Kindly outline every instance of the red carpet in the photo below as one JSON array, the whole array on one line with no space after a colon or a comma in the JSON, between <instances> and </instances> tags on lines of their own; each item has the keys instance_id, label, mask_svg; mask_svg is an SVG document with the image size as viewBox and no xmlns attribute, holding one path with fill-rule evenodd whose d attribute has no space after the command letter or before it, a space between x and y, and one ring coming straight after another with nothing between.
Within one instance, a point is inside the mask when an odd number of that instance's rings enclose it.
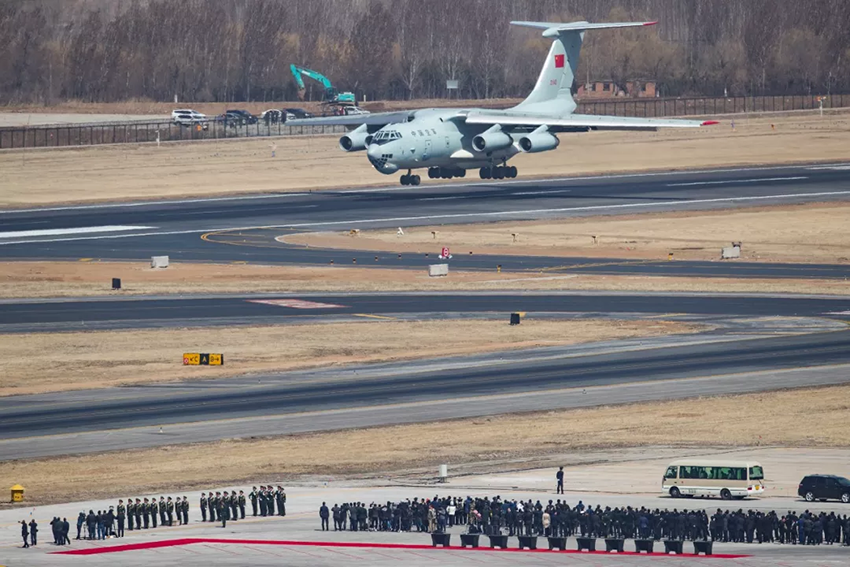
<instances>
[{"instance_id":1,"label":"red carpet","mask_svg":"<svg viewBox=\"0 0 850 567\"><path fill-rule=\"evenodd\" d=\"M151 542L106 546L57 552L53 553L67 555L90 555L179 546L202 543L233 545L268 545L322 547L333 548L361 548L411 550L437 550L446 549L460 551L480 552L485 551L524 553L553 553L613 555L602 551L590 552L580 552L575 550L559 551L550 551L546 549L529 550L509 549L492 549L488 547L470 548L462 548L458 546L453 546L446 548L435 548L430 545L345 542L259 540L224 539L211 538L184 538ZM732 559L750 557L747 555L725 554L716 554L711 556L699 556L703 558ZM626 552L620 555L668 557L665 553L640 554L633 552ZM692 554L684 554L680 557L688 556L696 557Z\"/></svg>"}]
</instances>

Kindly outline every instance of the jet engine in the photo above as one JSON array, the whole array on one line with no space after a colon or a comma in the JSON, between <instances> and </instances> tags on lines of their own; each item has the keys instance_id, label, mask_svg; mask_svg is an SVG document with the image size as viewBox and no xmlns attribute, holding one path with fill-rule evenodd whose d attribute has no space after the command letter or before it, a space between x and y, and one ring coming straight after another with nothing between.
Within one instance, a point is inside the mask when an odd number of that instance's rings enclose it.
<instances>
[{"instance_id":1,"label":"jet engine","mask_svg":"<svg viewBox=\"0 0 850 567\"><path fill-rule=\"evenodd\" d=\"M522 151L528 153L534 153L552 150L558 147L559 143L559 139L554 135L549 132L547 126L541 126L519 140L519 145Z\"/></svg>"},{"instance_id":2,"label":"jet engine","mask_svg":"<svg viewBox=\"0 0 850 567\"><path fill-rule=\"evenodd\" d=\"M369 134L367 126L365 124L360 126L356 129L341 137L339 141L339 147L346 152L360 151L365 150L371 141L373 135Z\"/></svg>"},{"instance_id":3,"label":"jet engine","mask_svg":"<svg viewBox=\"0 0 850 567\"><path fill-rule=\"evenodd\" d=\"M513 140L511 136L502 131L500 125L494 125L483 133L478 135L473 138L472 144L475 150L479 152L488 152L500 150L509 147L513 144Z\"/></svg>"}]
</instances>

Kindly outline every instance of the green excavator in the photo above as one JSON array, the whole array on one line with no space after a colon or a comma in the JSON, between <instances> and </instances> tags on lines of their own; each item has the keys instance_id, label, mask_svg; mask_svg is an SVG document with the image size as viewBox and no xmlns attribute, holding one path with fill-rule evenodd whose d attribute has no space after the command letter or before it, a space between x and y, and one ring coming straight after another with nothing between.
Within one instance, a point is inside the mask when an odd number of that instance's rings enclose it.
<instances>
[{"instance_id":1,"label":"green excavator","mask_svg":"<svg viewBox=\"0 0 850 567\"><path fill-rule=\"evenodd\" d=\"M328 105L345 106L356 106L356 99L354 93L348 92L339 92L332 85L329 79L318 72L291 64L290 68L298 87L299 97L303 101L306 88L302 75L319 82L324 88L322 104Z\"/></svg>"}]
</instances>

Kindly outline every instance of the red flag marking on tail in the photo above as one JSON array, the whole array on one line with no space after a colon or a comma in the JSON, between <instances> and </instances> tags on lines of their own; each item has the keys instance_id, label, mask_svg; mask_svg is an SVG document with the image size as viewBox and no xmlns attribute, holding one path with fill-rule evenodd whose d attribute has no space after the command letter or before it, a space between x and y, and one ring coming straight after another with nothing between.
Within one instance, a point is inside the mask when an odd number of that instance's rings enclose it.
<instances>
[{"instance_id":1,"label":"red flag marking on tail","mask_svg":"<svg viewBox=\"0 0 850 567\"><path fill-rule=\"evenodd\" d=\"M555 67L558 68L564 68L565 56L564 54L556 54L554 57L555 63Z\"/></svg>"}]
</instances>

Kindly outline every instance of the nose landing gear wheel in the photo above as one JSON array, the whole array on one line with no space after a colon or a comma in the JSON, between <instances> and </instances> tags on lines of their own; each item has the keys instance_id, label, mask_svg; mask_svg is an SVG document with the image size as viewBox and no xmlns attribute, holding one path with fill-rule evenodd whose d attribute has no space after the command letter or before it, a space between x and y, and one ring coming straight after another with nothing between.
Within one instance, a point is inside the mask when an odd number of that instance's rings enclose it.
<instances>
[{"instance_id":1,"label":"nose landing gear wheel","mask_svg":"<svg viewBox=\"0 0 850 567\"><path fill-rule=\"evenodd\" d=\"M410 176L406 174L403 174L400 179L401 184L405 186L410 184Z\"/></svg>"},{"instance_id":2,"label":"nose landing gear wheel","mask_svg":"<svg viewBox=\"0 0 850 567\"><path fill-rule=\"evenodd\" d=\"M420 183L421 179L419 175L411 175L409 180L409 184L416 186L420 185Z\"/></svg>"}]
</instances>

